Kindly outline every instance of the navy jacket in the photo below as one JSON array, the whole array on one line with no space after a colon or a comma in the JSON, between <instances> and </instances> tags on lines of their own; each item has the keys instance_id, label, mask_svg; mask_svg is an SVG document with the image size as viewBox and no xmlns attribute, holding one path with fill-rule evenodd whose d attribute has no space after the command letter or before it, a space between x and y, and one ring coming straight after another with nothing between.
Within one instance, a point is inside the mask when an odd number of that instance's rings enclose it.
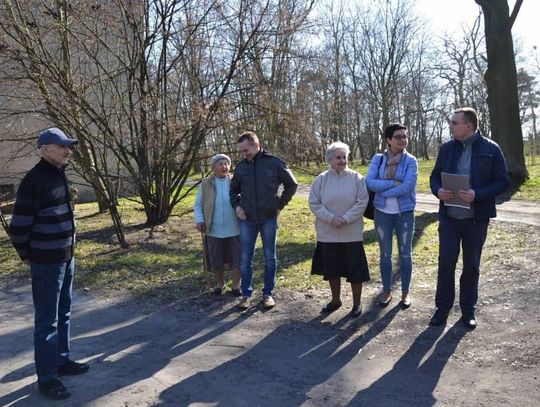
<instances>
[{"instance_id":1,"label":"navy jacket","mask_svg":"<svg viewBox=\"0 0 540 407\"><path fill-rule=\"evenodd\" d=\"M495 197L506 191L509 181L505 159L499 145L490 139L480 136L472 145L470 184L475 193L475 197L472 203L476 220L495 217L496 213ZM445 143L441 147L433 170L430 177L430 186L433 194L438 197L438 190L442 187L441 172L455 173L459 157L463 151L463 143L454 139ZM446 216L446 206L440 200L439 215Z\"/></svg>"},{"instance_id":2,"label":"navy jacket","mask_svg":"<svg viewBox=\"0 0 540 407\"><path fill-rule=\"evenodd\" d=\"M259 153L251 161L244 159L236 166L230 186L230 197L231 205L235 208L240 205L244 209L248 220L257 221L267 220L277 217L278 211L284 208L294 195L298 185L294 176L284 161L272 155L261 149ZM284 187L280 197L278 194L278 189L281 183Z\"/></svg>"},{"instance_id":3,"label":"navy jacket","mask_svg":"<svg viewBox=\"0 0 540 407\"><path fill-rule=\"evenodd\" d=\"M70 190L63 168L59 169L42 158L24 177L18 189L14 210L9 230L14 246L22 260L29 259L32 263L51 264L69 261L74 256L75 227Z\"/></svg>"}]
</instances>

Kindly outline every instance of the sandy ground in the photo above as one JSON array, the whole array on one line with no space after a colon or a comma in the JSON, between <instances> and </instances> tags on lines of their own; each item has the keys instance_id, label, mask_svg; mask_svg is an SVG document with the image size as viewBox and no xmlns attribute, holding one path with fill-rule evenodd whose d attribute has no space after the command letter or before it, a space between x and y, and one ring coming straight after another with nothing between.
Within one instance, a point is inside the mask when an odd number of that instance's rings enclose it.
<instances>
[{"instance_id":1,"label":"sandy ground","mask_svg":"<svg viewBox=\"0 0 540 407\"><path fill-rule=\"evenodd\" d=\"M482 273L478 315L479 328L468 332L459 321L459 307L455 307L445 327L435 328L427 326L433 307L434 285L413 282L413 306L401 311L396 299L386 308L379 307L375 300L380 285L374 269L372 273L373 281L364 287L362 316L354 321L347 316L351 302L346 288L343 307L328 317L318 313L329 297L328 290L289 292L277 288L275 297L278 304L273 310L263 311L258 303L243 314L236 309L236 301L231 295L215 296L203 294L164 305L157 305L127 298L104 298L79 290L74 295L72 357L90 363L90 372L82 376L65 378L64 382L72 392L72 398L59 402L48 401L37 392L32 343L33 319L29 281L0 281L0 406L231 406L511 406L540 406L540 397L540 226L494 221L490 236L527 237L525 243L507 247L485 259Z\"/></svg>"}]
</instances>

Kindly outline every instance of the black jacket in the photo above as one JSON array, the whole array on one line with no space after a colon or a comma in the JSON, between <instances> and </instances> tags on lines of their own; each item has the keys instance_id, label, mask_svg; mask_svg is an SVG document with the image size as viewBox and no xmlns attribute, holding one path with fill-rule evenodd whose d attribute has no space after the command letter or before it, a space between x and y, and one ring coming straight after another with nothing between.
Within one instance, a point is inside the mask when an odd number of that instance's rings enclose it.
<instances>
[{"instance_id":1,"label":"black jacket","mask_svg":"<svg viewBox=\"0 0 540 407\"><path fill-rule=\"evenodd\" d=\"M476 220L495 217L496 213L495 197L506 191L509 181L506 164L503 154L498 144L487 138L480 136L472 145L470 184L475 193L475 197L472 203L474 207L474 215ZM450 140L442 145L438 154L435 166L430 177L430 185L433 194L438 197L438 190L442 187L441 172L455 173L458 160L463 150L463 144L456 140ZM441 200L439 213L444 216L447 208Z\"/></svg>"},{"instance_id":2,"label":"black jacket","mask_svg":"<svg viewBox=\"0 0 540 407\"><path fill-rule=\"evenodd\" d=\"M233 207L241 206L244 210L248 220L257 221L272 219L276 217L279 210L283 209L291 199L296 191L298 185L294 176L284 161L272 155L261 149L259 153L251 161L244 159L236 166L230 186L230 200ZM284 189L279 197L278 188L282 184Z\"/></svg>"}]
</instances>

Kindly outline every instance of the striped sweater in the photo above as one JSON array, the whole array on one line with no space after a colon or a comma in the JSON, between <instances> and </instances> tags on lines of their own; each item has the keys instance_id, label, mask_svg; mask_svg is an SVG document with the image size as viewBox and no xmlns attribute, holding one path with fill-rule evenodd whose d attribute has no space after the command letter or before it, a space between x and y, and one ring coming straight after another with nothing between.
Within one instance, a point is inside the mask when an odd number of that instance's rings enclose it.
<instances>
[{"instance_id":1,"label":"striped sweater","mask_svg":"<svg viewBox=\"0 0 540 407\"><path fill-rule=\"evenodd\" d=\"M42 159L26 175L19 186L9 231L14 246L22 260L29 259L32 263L49 264L68 261L73 257L75 238L75 225L70 192L64 170L56 167Z\"/></svg>"}]
</instances>

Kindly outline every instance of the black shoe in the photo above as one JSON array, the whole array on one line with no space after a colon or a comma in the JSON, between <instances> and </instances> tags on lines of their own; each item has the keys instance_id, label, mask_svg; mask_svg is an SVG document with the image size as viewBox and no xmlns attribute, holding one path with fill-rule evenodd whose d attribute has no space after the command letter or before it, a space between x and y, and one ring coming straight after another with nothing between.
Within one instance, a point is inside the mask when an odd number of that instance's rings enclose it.
<instances>
[{"instance_id":1,"label":"black shoe","mask_svg":"<svg viewBox=\"0 0 540 407\"><path fill-rule=\"evenodd\" d=\"M64 386L60 380L56 379L46 382L39 382L38 380L38 385L40 393L46 397L53 400L61 400L69 398L71 394L69 392L65 386Z\"/></svg>"},{"instance_id":2,"label":"black shoe","mask_svg":"<svg viewBox=\"0 0 540 407\"><path fill-rule=\"evenodd\" d=\"M477 327L477 322L473 313L463 313L461 319L466 328L473 330Z\"/></svg>"},{"instance_id":3,"label":"black shoe","mask_svg":"<svg viewBox=\"0 0 540 407\"><path fill-rule=\"evenodd\" d=\"M216 287L211 290L211 292L212 294L217 295L221 295L223 291L223 288L219 287Z\"/></svg>"},{"instance_id":4,"label":"black shoe","mask_svg":"<svg viewBox=\"0 0 540 407\"><path fill-rule=\"evenodd\" d=\"M392 296L391 293L388 297L384 298L385 297L385 293L383 293L379 296L378 301L378 302L381 307L385 307L389 305L389 304L392 300Z\"/></svg>"},{"instance_id":5,"label":"black shoe","mask_svg":"<svg viewBox=\"0 0 540 407\"><path fill-rule=\"evenodd\" d=\"M407 296L408 297L404 300L401 300L400 303L401 308L405 310L406 309L407 309L411 306L412 302L411 298Z\"/></svg>"},{"instance_id":6,"label":"black shoe","mask_svg":"<svg viewBox=\"0 0 540 407\"><path fill-rule=\"evenodd\" d=\"M231 289L231 293L234 297L238 297L242 296L242 293L240 289Z\"/></svg>"},{"instance_id":7,"label":"black shoe","mask_svg":"<svg viewBox=\"0 0 540 407\"><path fill-rule=\"evenodd\" d=\"M439 326L445 324L449 313L438 308L432 317L429 322L429 325L434 326Z\"/></svg>"},{"instance_id":8,"label":"black shoe","mask_svg":"<svg viewBox=\"0 0 540 407\"><path fill-rule=\"evenodd\" d=\"M350 317L355 318L360 316L362 312L362 309L360 305L353 305L353 306L349 314Z\"/></svg>"},{"instance_id":9,"label":"black shoe","mask_svg":"<svg viewBox=\"0 0 540 407\"><path fill-rule=\"evenodd\" d=\"M340 301L336 302L329 302L326 306L322 308L321 313L330 313L335 311L341 307L342 306L342 302Z\"/></svg>"},{"instance_id":10,"label":"black shoe","mask_svg":"<svg viewBox=\"0 0 540 407\"><path fill-rule=\"evenodd\" d=\"M63 364L58 367L58 376L67 376L78 375L86 373L89 369L89 365L85 363L81 363L70 360Z\"/></svg>"}]
</instances>

